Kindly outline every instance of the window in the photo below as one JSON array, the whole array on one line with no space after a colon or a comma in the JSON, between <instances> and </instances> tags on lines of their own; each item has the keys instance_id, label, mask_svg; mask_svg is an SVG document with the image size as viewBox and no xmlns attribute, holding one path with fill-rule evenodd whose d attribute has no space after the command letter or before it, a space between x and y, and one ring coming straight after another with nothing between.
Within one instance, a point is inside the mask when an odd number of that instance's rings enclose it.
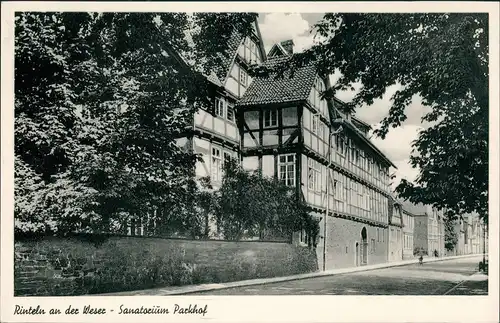
<instances>
[{"instance_id":1,"label":"window","mask_svg":"<svg viewBox=\"0 0 500 323\"><path fill-rule=\"evenodd\" d=\"M242 69L240 69L240 83L245 86L247 85L247 73Z\"/></svg>"},{"instance_id":2,"label":"window","mask_svg":"<svg viewBox=\"0 0 500 323\"><path fill-rule=\"evenodd\" d=\"M380 242L380 230L381 229L377 228L377 241Z\"/></svg>"},{"instance_id":3,"label":"window","mask_svg":"<svg viewBox=\"0 0 500 323\"><path fill-rule=\"evenodd\" d=\"M229 154L231 153L225 152L224 153L224 163L225 163L231 160L232 158L233 157Z\"/></svg>"},{"instance_id":4,"label":"window","mask_svg":"<svg viewBox=\"0 0 500 323\"><path fill-rule=\"evenodd\" d=\"M309 189L317 191L321 191L320 174L320 165L318 162L311 158L309 158L308 161L308 185Z\"/></svg>"},{"instance_id":5,"label":"window","mask_svg":"<svg viewBox=\"0 0 500 323\"><path fill-rule=\"evenodd\" d=\"M215 101L215 115L219 117L224 117L224 100L220 98L217 98Z\"/></svg>"},{"instance_id":6,"label":"window","mask_svg":"<svg viewBox=\"0 0 500 323\"><path fill-rule=\"evenodd\" d=\"M290 154L286 155L280 155L279 158L279 162L278 175L281 182L288 186L295 186L295 155L293 154Z\"/></svg>"},{"instance_id":7,"label":"window","mask_svg":"<svg viewBox=\"0 0 500 323\"><path fill-rule=\"evenodd\" d=\"M211 177L213 181L220 181L222 177L222 165L221 152L219 148L212 147L212 164Z\"/></svg>"},{"instance_id":8,"label":"window","mask_svg":"<svg viewBox=\"0 0 500 323\"><path fill-rule=\"evenodd\" d=\"M308 236L307 233L305 229L302 229L300 232L300 243L305 244L307 244L308 240Z\"/></svg>"},{"instance_id":9,"label":"window","mask_svg":"<svg viewBox=\"0 0 500 323\"><path fill-rule=\"evenodd\" d=\"M375 239L371 239L371 252L372 254L375 253L376 249Z\"/></svg>"},{"instance_id":10,"label":"window","mask_svg":"<svg viewBox=\"0 0 500 323\"><path fill-rule=\"evenodd\" d=\"M312 126L311 124L311 129L313 133L318 134L319 122L319 116L317 115L313 115L312 120L311 118Z\"/></svg>"},{"instance_id":11,"label":"window","mask_svg":"<svg viewBox=\"0 0 500 323\"><path fill-rule=\"evenodd\" d=\"M277 126L277 111L275 110L265 110L264 113L264 127L272 127Z\"/></svg>"},{"instance_id":12,"label":"window","mask_svg":"<svg viewBox=\"0 0 500 323\"><path fill-rule=\"evenodd\" d=\"M339 154L342 154L341 140L340 136L335 135L335 147Z\"/></svg>"},{"instance_id":13,"label":"window","mask_svg":"<svg viewBox=\"0 0 500 323\"><path fill-rule=\"evenodd\" d=\"M229 105L227 107L226 116L227 120L234 122L235 120L234 110L233 106Z\"/></svg>"},{"instance_id":14,"label":"window","mask_svg":"<svg viewBox=\"0 0 500 323\"><path fill-rule=\"evenodd\" d=\"M250 46L249 51L250 53L249 57L249 61L252 62L255 58L255 47L256 47L254 42L250 40Z\"/></svg>"}]
</instances>

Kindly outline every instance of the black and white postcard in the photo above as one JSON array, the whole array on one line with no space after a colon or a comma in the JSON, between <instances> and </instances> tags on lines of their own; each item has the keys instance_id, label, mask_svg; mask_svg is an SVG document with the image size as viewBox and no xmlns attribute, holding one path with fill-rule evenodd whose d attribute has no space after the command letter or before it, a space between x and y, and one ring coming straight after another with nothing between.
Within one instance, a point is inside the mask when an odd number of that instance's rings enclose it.
<instances>
[{"instance_id":1,"label":"black and white postcard","mask_svg":"<svg viewBox=\"0 0 500 323\"><path fill-rule=\"evenodd\" d=\"M338 2L154 2L2 2L2 210L1 321L9 322L273 322L498 322L498 115L499 3Z\"/></svg>"}]
</instances>

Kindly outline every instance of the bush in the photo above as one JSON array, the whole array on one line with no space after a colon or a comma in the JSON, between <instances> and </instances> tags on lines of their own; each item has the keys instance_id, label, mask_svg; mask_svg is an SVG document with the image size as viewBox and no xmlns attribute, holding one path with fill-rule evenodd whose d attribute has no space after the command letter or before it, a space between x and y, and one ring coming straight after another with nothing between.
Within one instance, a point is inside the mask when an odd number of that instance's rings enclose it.
<instances>
[{"instance_id":1,"label":"bush","mask_svg":"<svg viewBox=\"0 0 500 323\"><path fill-rule=\"evenodd\" d=\"M420 247L421 248L417 247L414 250L413 255L415 256L424 255L428 255L428 254L427 250L424 249Z\"/></svg>"},{"instance_id":2,"label":"bush","mask_svg":"<svg viewBox=\"0 0 500 323\"><path fill-rule=\"evenodd\" d=\"M283 276L314 271L318 268L313 250L282 243L204 241L130 237L116 237L97 243L68 238L50 238L33 241L15 242L15 296L32 295L42 296L77 295L107 293L173 286L226 282L258 278Z\"/></svg>"},{"instance_id":3,"label":"bush","mask_svg":"<svg viewBox=\"0 0 500 323\"><path fill-rule=\"evenodd\" d=\"M319 231L319 224L311 215L307 204L302 197L296 190L273 178L264 176L259 172L251 172L244 170L234 159L224 163L224 175L220 189L212 192L210 197L204 195L204 199L211 202L210 206L206 205L205 209L214 213L225 240L242 240L246 237L267 236L272 239L292 236L293 232L305 230L308 236L313 238L308 241L309 247L315 247Z\"/></svg>"},{"instance_id":4,"label":"bush","mask_svg":"<svg viewBox=\"0 0 500 323\"><path fill-rule=\"evenodd\" d=\"M488 273L488 261L482 262L484 261L480 261L479 264L479 271L481 271L485 273Z\"/></svg>"}]
</instances>

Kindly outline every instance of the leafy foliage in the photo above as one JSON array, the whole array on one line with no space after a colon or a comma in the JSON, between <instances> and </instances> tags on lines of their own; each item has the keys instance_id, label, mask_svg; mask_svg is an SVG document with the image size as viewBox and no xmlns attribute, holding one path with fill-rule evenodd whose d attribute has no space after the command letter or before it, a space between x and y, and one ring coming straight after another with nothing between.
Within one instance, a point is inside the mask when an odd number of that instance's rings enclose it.
<instances>
[{"instance_id":1,"label":"leafy foliage","mask_svg":"<svg viewBox=\"0 0 500 323\"><path fill-rule=\"evenodd\" d=\"M211 201L216 204L213 208L217 223L225 238L231 240L239 240L245 237L253 237L258 236L263 239L290 238L292 233L304 229L311 238L309 242L310 247L315 244L315 238L319 232L319 226L317 222L310 214L306 203L301 197L296 195L296 189L287 186L275 179L266 177L259 172L250 172L245 170L233 160L228 160L224 165L224 175L220 189L213 191Z\"/></svg>"},{"instance_id":2,"label":"leafy foliage","mask_svg":"<svg viewBox=\"0 0 500 323\"><path fill-rule=\"evenodd\" d=\"M201 59L205 50L208 57L219 44L218 39L203 37L218 34L226 38L235 28L223 29L213 15L191 17L183 13L39 13L23 12L16 15L15 46L15 199L16 229L23 231L119 231L129 219L150 217L157 227L167 230L192 230L190 218L194 214L191 201L197 190L192 177L196 156L178 146L176 140L191 123L195 109L210 102L211 90L202 74L188 72L192 69L177 53L193 53L193 63L207 67L212 61ZM206 40L191 47L184 34L194 19L204 27L199 31L200 39ZM226 19L235 19L240 16L227 14Z\"/></svg>"},{"instance_id":3,"label":"leafy foliage","mask_svg":"<svg viewBox=\"0 0 500 323\"><path fill-rule=\"evenodd\" d=\"M446 220L444 221L445 231L445 246L446 250L451 251L455 249L458 242L458 234L455 229L456 223L456 221Z\"/></svg>"},{"instance_id":4,"label":"leafy foliage","mask_svg":"<svg viewBox=\"0 0 500 323\"><path fill-rule=\"evenodd\" d=\"M461 214L476 211L487 220L488 214L488 76L488 15L481 13L423 13L401 14L328 13L315 27L315 32L325 40L294 56L292 61L276 69L281 70L313 62L325 76L339 72L341 76L331 89L322 94L326 97L330 97L340 90L354 90L353 84L360 83L362 87L344 109L351 111L363 105L370 105L385 94L388 87L398 85L398 89L392 97L392 105L387 116L381 121L381 127L374 132L383 139L391 128L401 126L406 119L406 110L414 98L421 98L423 105L431 108L422 121L430 123L429 127L420 133L414 144L410 164L420 169L420 175L414 183L403 180L397 188L398 195L415 203L422 203L453 210L453 214ZM254 73L270 72L260 69Z\"/></svg>"}]
</instances>

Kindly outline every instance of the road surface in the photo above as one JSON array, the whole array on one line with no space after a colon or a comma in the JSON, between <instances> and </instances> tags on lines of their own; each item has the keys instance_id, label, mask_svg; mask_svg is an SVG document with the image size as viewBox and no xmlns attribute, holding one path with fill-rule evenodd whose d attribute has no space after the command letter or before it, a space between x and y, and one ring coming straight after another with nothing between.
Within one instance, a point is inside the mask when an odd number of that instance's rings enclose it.
<instances>
[{"instance_id":1,"label":"road surface","mask_svg":"<svg viewBox=\"0 0 500 323\"><path fill-rule=\"evenodd\" d=\"M284 282L193 293L197 295L488 295L488 281L485 275L477 275L478 263L482 260L481 256L472 258L464 258L430 263L418 264L345 274Z\"/></svg>"}]
</instances>

